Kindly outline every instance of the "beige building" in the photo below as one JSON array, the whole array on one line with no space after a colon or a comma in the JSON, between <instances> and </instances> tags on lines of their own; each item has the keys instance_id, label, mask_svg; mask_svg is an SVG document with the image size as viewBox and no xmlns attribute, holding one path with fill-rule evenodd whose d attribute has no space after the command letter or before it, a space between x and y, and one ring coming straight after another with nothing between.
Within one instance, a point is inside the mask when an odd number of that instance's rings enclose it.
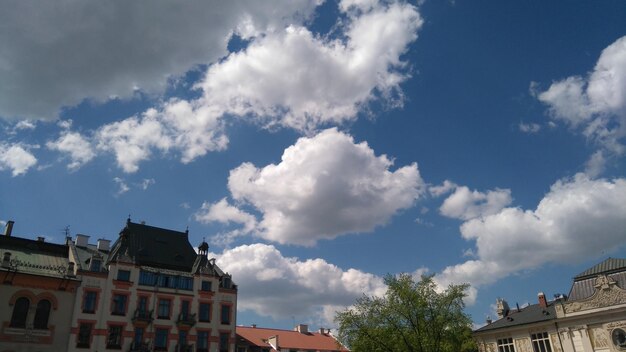
<instances>
[{"instance_id":1,"label":"beige building","mask_svg":"<svg viewBox=\"0 0 626 352\"><path fill-rule=\"evenodd\" d=\"M498 319L475 331L474 336L481 352L604 352L613 352L626 351L626 259L609 258L574 277L573 283L568 296L562 296L552 301L548 301L543 293L538 294L538 303L523 308L511 307L502 299L497 300Z\"/></svg>"},{"instance_id":2,"label":"beige building","mask_svg":"<svg viewBox=\"0 0 626 352\"><path fill-rule=\"evenodd\" d=\"M76 277L82 281L74 305L68 351L109 350L138 351L177 351L211 352L234 351L237 301L237 287L232 281L230 275L222 272L213 259L207 258L208 246L204 241L196 252L188 241L188 232L180 232L134 223L129 220L110 249L108 241L99 240L96 244L89 244L87 236L78 235L75 241L70 243L70 259L76 262Z\"/></svg>"},{"instance_id":3,"label":"beige building","mask_svg":"<svg viewBox=\"0 0 626 352\"><path fill-rule=\"evenodd\" d=\"M54 352L67 350L73 308L76 290L80 283L73 275L73 264L68 259L68 246L47 243L43 237L33 240L12 236L13 221L8 221L4 234L0 237L0 251L2 258L0 269L0 323L0 351L45 351Z\"/></svg>"}]
</instances>

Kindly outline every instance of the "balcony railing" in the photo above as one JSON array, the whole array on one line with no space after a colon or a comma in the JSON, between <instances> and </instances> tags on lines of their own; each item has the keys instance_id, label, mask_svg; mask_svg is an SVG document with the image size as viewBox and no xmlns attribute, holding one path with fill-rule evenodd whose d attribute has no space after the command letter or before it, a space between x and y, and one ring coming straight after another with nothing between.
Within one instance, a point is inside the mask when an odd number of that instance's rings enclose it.
<instances>
[{"instance_id":1,"label":"balcony railing","mask_svg":"<svg viewBox=\"0 0 626 352\"><path fill-rule=\"evenodd\" d=\"M153 321L153 310L148 311L144 310L136 309L133 315L132 319L133 323L141 322L149 324Z\"/></svg>"},{"instance_id":2,"label":"balcony railing","mask_svg":"<svg viewBox=\"0 0 626 352\"><path fill-rule=\"evenodd\" d=\"M191 314L182 312L178 314L177 325L183 325L191 327L195 325L196 323L196 314Z\"/></svg>"},{"instance_id":3,"label":"balcony railing","mask_svg":"<svg viewBox=\"0 0 626 352\"><path fill-rule=\"evenodd\" d=\"M149 352L151 351L149 343L145 342L138 343L137 341L133 341L131 344L129 351L130 352Z\"/></svg>"}]
</instances>

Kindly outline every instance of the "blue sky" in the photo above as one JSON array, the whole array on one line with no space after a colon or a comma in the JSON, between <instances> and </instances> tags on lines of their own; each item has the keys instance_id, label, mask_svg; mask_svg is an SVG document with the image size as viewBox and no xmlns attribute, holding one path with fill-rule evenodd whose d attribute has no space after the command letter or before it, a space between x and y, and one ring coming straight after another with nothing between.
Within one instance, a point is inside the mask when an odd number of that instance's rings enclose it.
<instances>
[{"instance_id":1,"label":"blue sky","mask_svg":"<svg viewBox=\"0 0 626 352\"><path fill-rule=\"evenodd\" d=\"M420 1L278 1L196 2L174 8L165 2L147 5L66 1L61 7L23 1L2 5L0 46L0 221L16 220L15 234L27 237L44 236L61 243L64 229L114 241L127 217L156 226L189 231L193 245L208 240L212 253L240 286L238 323L290 328L294 322L331 327L333 314L364 294L383 294L382 278L389 273L433 274L439 284L470 282L467 311L478 325L490 314L497 296L522 304L535 302L537 292L567 293L573 275L609 256L626 256L626 7L622 1Z\"/></svg>"}]
</instances>

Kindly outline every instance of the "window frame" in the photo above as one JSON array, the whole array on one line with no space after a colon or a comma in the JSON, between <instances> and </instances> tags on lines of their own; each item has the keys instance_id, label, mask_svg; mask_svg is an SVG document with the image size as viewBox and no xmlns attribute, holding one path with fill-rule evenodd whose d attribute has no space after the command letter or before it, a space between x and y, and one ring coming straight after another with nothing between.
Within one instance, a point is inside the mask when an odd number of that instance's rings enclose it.
<instances>
[{"instance_id":1,"label":"window frame","mask_svg":"<svg viewBox=\"0 0 626 352\"><path fill-rule=\"evenodd\" d=\"M497 339L497 344L498 352L514 352L516 351L512 337L505 337L507 338L503 338Z\"/></svg>"},{"instance_id":2,"label":"window frame","mask_svg":"<svg viewBox=\"0 0 626 352\"><path fill-rule=\"evenodd\" d=\"M128 304L128 300L129 296L130 295L116 292L114 292L111 299L111 312L110 310L111 315L120 316L124 316L127 314ZM119 298L123 298L122 306L120 307L119 307L119 303L116 299ZM121 308L121 310L118 310L118 308Z\"/></svg>"},{"instance_id":3,"label":"window frame","mask_svg":"<svg viewBox=\"0 0 626 352\"><path fill-rule=\"evenodd\" d=\"M22 296L17 298L13 305L13 309L10 322L8 327L15 328L26 328L26 324L31 303L31 301L28 297ZM20 311L17 309L20 308Z\"/></svg>"},{"instance_id":4,"label":"window frame","mask_svg":"<svg viewBox=\"0 0 626 352\"><path fill-rule=\"evenodd\" d=\"M212 304L211 302L199 302L198 309L198 321L201 322L205 322L209 323L211 322ZM204 319L203 312L203 307L207 307L206 315L206 319Z\"/></svg>"},{"instance_id":5,"label":"window frame","mask_svg":"<svg viewBox=\"0 0 626 352\"><path fill-rule=\"evenodd\" d=\"M533 352L552 352L552 348L550 338L547 332L539 332L531 334L531 343L533 347Z\"/></svg>"},{"instance_id":6,"label":"window frame","mask_svg":"<svg viewBox=\"0 0 626 352\"><path fill-rule=\"evenodd\" d=\"M155 351L167 351L169 343L169 328L165 327L155 327L154 336L154 344L153 346ZM164 332L164 336L160 336L164 338L164 346L162 346L156 345L160 342L159 339L159 332Z\"/></svg>"},{"instance_id":7,"label":"window frame","mask_svg":"<svg viewBox=\"0 0 626 352\"><path fill-rule=\"evenodd\" d=\"M171 319L172 307L172 299L170 298L158 298L157 307L157 319L162 319L167 320ZM167 308L168 312L167 315L161 315L162 307L162 302L167 302Z\"/></svg>"},{"instance_id":8,"label":"window frame","mask_svg":"<svg viewBox=\"0 0 626 352\"><path fill-rule=\"evenodd\" d=\"M106 349L122 349L124 343L123 339L124 331L124 325L116 324L113 324L109 325L107 330ZM113 331L113 329L119 329L119 335L117 336L117 340L118 344L111 344L111 338Z\"/></svg>"},{"instance_id":9,"label":"window frame","mask_svg":"<svg viewBox=\"0 0 626 352\"><path fill-rule=\"evenodd\" d=\"M42 299L37 302L36 311L33 322L33 329L43 330L47 330L51 311L52 307L52 302L47 299ZM42 305L47 303L47 307L39 306Z\"/></svg>"},{"instance_id":10,"label":"window frame","mask_svg":"<svg viewBox=\"0 0 626 352\"><path fill-rule=\"evenodd\" d=\"M95 324L92 322L79 322L79 326L78 331L76 337L76 348L90 348L92 337L93 336L92 332ZM81 336L85 336L81 334L83 325L84 326L86 327L86 340L88 341L81 341Z\"/></svg>"},{"instance_id":11,"label":"window frame","mask_svg":"<svg viewBox=\"0 0 626 352\"><path fill-rule=\"evenodd\" d=\"M120 269L118 269L116 279L117 281L130 282L131 272L130 270Z\"/></svg>"},{"instance_id":12,"label":"window frame","mask_svg":"<svg viewBox=\"0 0 626 352\"><path fill-rule=\"evenodd\" d=\"M98 299L99 293L98 291L90 290L84 290L83 293L82 312L88 314L95 314L98 304ZM93 302L93 310L87 310L86 307L87 303L92 301L87 299L88 295L90 295L92 294L94 295Z\"/></svg>"},{"instance_id":13,"label":"window frame","mask_svg":"<svg viewBox=\"0 0 626 352\"><path fill-rule=\"evenodd\" d=\"M232 306L229 304L221 304L220 307L220 324L225 325L231 325L232 319L231 314L232 316ZM225 318L225 310L226 308L228 313L227 316L227 320L223 319Z\"/></svg>"}]
</instances>

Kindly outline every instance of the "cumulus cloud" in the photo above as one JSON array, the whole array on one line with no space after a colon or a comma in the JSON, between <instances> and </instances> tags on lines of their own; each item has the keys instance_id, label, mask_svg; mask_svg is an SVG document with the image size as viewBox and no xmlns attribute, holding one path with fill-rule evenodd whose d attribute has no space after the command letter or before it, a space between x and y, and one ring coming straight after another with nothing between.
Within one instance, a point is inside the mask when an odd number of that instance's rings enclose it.
<instances>
[{"instance_id":1,"label":"cumulus cloud","mask_svg":"<svg viewBox=\"0 0 626 352\"><path fill-rule=\"evenodd\" d=\"M230 245L235 237L252 233L256 229L257 223L256 218L252 215L236 207L229 204L226 198L224 198L218 202L214 203L203 202L201 209L194 215L196 221L203 223L218 222L224 224L229 224L233 223L242 225L242 228L237 229L213 236L212 243L224 246Z\"/></svg>"},{"instance_id":2,"label":"cumulus cloud","mask_svg":"<svg viewBox=\"0 0 626 352\"><path fill-rule=\"evenodd\" d=\"M71 170L76 170L86 163L93 159L96 155L90 142L79 133L67 130L62 132L58 139L54 141L50 141L46 143L47 149L55 150L69 155L70 163L66 166Z\"/></svg>"},{"instance_id":3,"label":"cumulus cloud","mask_svg":"<svg viewBox=\"0 0 626 352\"><path fill-rule=\"evenodd\" d=\"M518 126L518 127L520 131L525 133L532 134L539 132L541 130L541 126L539 124L535 123L526 123L520 122Z\"/></svg>"},{"instance_id":4,"label":"cumulus cloud","mask_svg":"<svg viewBox=\"0 0 626 352\"><path fill-rule=\"evenodd\" d=\"M259 168L250 163L245 163L230 171L228 186L234 200L253 206L262 214L262 220L258 222L256 235L268 240L284 244L313 245L320 239L332 239L343 234L373 231L376 226L384 225L397 212L412 206L417 198L422 194L424 185L415 163L391 172L392 162L386 155L376 156L371 148L364 142L356 144L353 138L335 129L328 129L311 138L304 137L285 150L279 164L272 164Z\"/></svg>"},{"instance_id":5,"label":"cumulus cloud","mask_svg":"<svg viewBox=\"0 0 626 352\"><path fill-rule=\"evenodd\" d=\"M151 178L147 179L143 179L141 183L140 184L140 188L141 186L142 190L147 190L150 186L155 184L156 183L155 179Z\"/></svg>"},{"instance_id":6,"label":"cumulus cloud","mask_svg":"<svg viewBox=\"0 0 626 352\"><path fill-rule=\"evenodd\" d=\"M488 191L485 193L474 190L472 192L467 186L460 186L445 200L440 208L440 213L445 216L464 220L468 220L473 218L486 216L497 213L503 208L512 202L511 191L507 189L497 189Z\"/></svg>"},{"instance_id":7,"label":"cumulus cloud","mask_svg":"<svg viewBox=\"0 0 626 352\"><path fill-rule=\"evenodd\" d=\"M54 119L62 106L73 106L85 99L104 101L112 97L131 98L137 90L150 93L162 93L170 79L178 77L198 65L214 62L227 54L227 42L235 31L243 36L254 36L274 28L281 28L290 23L301 23L310 18L319 0L275 1L240 0L220 3L219 7L212 1L190 1L181 6L165 2L121 2L109 3L68 0L53 4L27 0L7 3L0 14L3 29L0 34L0 64L0 116L6 118Z\"/></svg>"},{"instance_id":8,"label":"cumulus cloud","mask_svg":"<svg viewBox=\"0 0 626 352\"><path fill-rule=\"evenodd\" d=\"M32 167L37 164L37 160L34 155L30 152L28 147L20 144L9 144L0 142L0 170L10 169L13 177L24 174Z\"/></svg>"},{"instance_id":9,"label":"cumulus cloud","mask_svg":"<svg viewBox=\"0 0 626 352\"><path fill-rule=\"evenodd\" d=\"M553 83L547 90L538 94L538 99L549 106L550 112L553 118L564 122L576 130L580 131L589 139L597 143L609 152L616 155L622 155L625 150L623 140L626 135L626 36L619 39L603 50L593 71L586 77L572 76Z\"/></svg>"},{"instance_id":10,"label":"cumulus cloud","mask_svg":"<svg viewBox=\"0 0 626 352\"><path fill-rule=\"evenodd\" d=\"M446 180L440 185L438 186L430 186L428 190L431 195L435 197L439 197L450 192L458 187L458 185L452 181Z\"/></svg>"},{"instance_id":11,"label":"cumulus cloud","mask_svg":"<svg viewBox=\"0 0 626 352\"><path fill-rule=\"evenodd\" d=\"M451 282L469 282L476 288L496 281L519 271L536 269L547 263L576 263L582 258L596 257L623 248L626 224L626 179L621 178L612 180L592 179L582 173L571 179L556 182L534 210L527 210L509 207L487 216L466 221L461 227L462 238L475 242L477 258L460 264L448 267L441 273L436 276L439 283L446 285Z\"/></svg>"},{"instance_id":12,"label":"cumulus cloud","mask_svg":"<svg viewBox=\"0 0 626 352\"><path fill-rule=\"evenodd\" d=\"M213 254L217 259L217 264L224 270L232 274L235 281L239 286L238 309L251 310L259 314L279 318L295 316L314 316L331 318L323 323L331 324L334 312L354 303L355 299L365 294L383 295L386 289L382 278L377 276L354 269L345 270L322 259L301 260L291 257L285 257L274 246L262 244L252 244L229 249L220 254Z\"/></svg>"},{"instance_id":13,"label":"cumulus cloud","mask_svg":"<svg viewBox=\"0 0 626 352\"><path fill-rule=\"evenodd\" d=\"M349 11L358 4L351 1L341 3L340 8L347 16L346 24L339 27L344 31L342 39L328 39L316 35L304 27L295 25L270 33L252 42L245 51L232 54L225 60L210 67L204 80L197 85L203 89L206 104L220 109L226 113L256 117L266 124L286 126L300 130L313 130L322 125L330 123L339 123L355 118L359 109L377 96L392 104L401 104L402 96L400 85L408 76L405 69L406 63L400 60L400 56L407 50L407 46L417 38L417 31L423 23L415 6L400 2L383 2L371 1L366 4L359 4L360 11Z\"/></svg>"}]
</instances>

